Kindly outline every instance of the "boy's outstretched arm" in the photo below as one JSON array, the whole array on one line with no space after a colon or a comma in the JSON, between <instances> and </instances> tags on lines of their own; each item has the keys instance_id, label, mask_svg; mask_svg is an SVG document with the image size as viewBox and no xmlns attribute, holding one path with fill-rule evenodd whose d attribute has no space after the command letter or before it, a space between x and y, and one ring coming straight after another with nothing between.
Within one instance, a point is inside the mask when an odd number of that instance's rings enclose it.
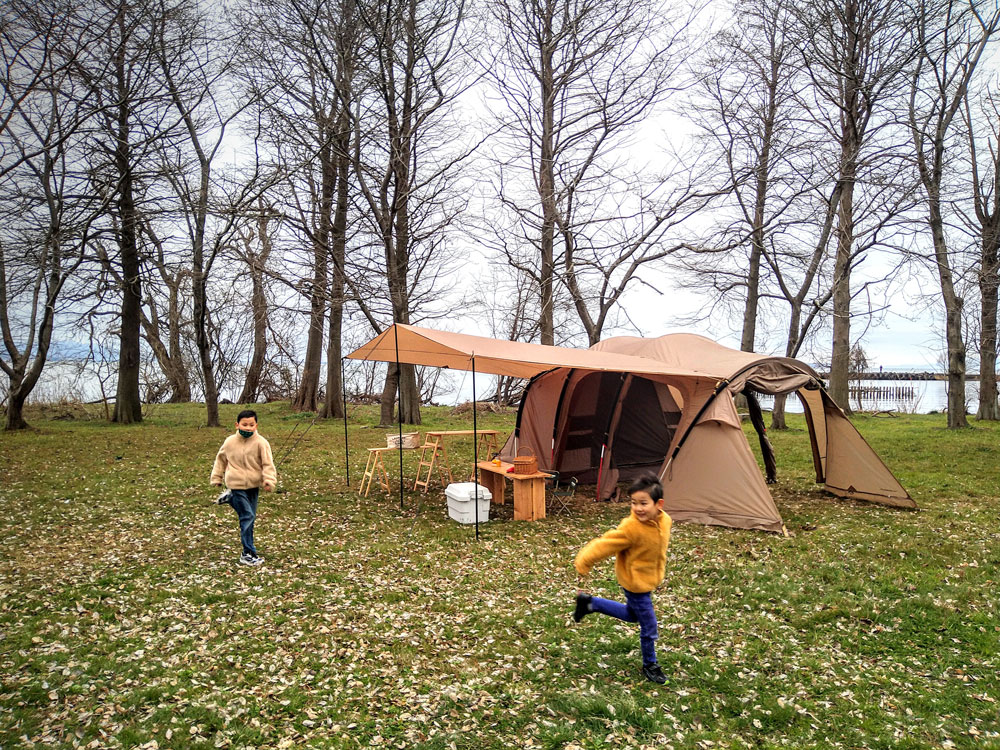
<instances>
[{"instance_id":1,"label":"boy's outstretched arm","mask_svg":"<svg viewBox=\"0 0 1000 750\"><path fill-rule=\"evenodd\" d=\"M578 553L574 562L574 567L580 576L586 576L597 562L610 557L630 547L632 542L628 535L619 527L609 531L585 545Z\"/></svg>"}]
</instances>

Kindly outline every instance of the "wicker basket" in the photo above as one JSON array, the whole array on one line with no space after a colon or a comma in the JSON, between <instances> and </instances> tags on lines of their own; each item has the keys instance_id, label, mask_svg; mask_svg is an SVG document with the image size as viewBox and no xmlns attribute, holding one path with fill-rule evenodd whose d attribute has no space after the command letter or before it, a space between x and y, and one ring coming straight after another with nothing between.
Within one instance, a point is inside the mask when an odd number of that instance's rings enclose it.
<instances>
[{"instance_id":1,"label":"wicker basket","mask_svg":"<svg viewBox=\"0 0 1000 750\"><path fill-rule=\"evenodd\" d=\"M538 464L536 456L530 453L531 449L526 446L521 446L513 459L513 474L535 474L538 470ZM521 451L529 451L528 455L521 455Z\"/></svg>"},{"instance_id":2,"label":"wicker basket","mask_svg":"<svg viewBox=\"0 0 1000 750\"><path fill-rule=\"evenodd\" d=\"M419 447L419 432L402 433L402 448L411 449ZM393 433L386 433L387 448L399 449L400 445L400 438L399 434Z\"/></svg>"}]
</instances>

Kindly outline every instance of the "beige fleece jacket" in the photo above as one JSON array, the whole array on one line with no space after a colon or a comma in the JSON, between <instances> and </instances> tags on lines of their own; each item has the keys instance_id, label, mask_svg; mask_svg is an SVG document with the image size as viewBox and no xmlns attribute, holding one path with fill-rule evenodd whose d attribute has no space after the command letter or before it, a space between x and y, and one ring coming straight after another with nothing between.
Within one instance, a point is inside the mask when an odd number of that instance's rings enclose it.
<instances>
[{"instance_id":1,"label":"beige fleece jacket","mask_svg":"<svg viewBox=\"0 0 1000 750\"><path fill-rule=\"evenodd\" d=\"M654 520L642 522L632 513L621 522L618 527L591 541L580 550L575 559L574 566L580 575L587 575L596 563L615 554L615 571L619 584L625 589L633 593L643 593L655 590L664 579L667 551L669 544L672 519L662 510Z\"/></svg>"},{"instance_id":2,"label":"beige fleece jacket","mask_svg":"<svg viewBox=\"0 0 1000 750\"><path fill-rule=\"evenodd\" d=\"M229 436L221 446L216 457L211 476L211 483L215 485L222 484L231 489L245 489L258 488L267 485L274 489L278 480L270 446L267 440L255 432L250 438L244 438L238 433Z\"/></svg>"}]
</instances>

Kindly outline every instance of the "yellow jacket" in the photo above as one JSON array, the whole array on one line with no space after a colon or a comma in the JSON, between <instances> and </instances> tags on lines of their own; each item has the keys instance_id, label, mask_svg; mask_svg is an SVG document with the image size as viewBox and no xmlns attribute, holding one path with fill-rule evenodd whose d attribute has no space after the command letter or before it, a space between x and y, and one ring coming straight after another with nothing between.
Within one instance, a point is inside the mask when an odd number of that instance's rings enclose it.
<instances>
[{"instance_id":1,"label":"yellow jacket","mask_svg":"<svg viewBox=\"0 0 1000 750\"><path fill-rule=\"evenodd\" d=\"M661 511L655 520L642 522L632 513L621 522L617 528L609 531L585 545L576 556L574 565L578 573L586 576L596 563L611 556L616 555L615 571L619 584L625 589L633 593L643 593L652 591L662 583L665 573L666 556L669 543L672 520L668 514Z\"/></svg>"},{"instance_id":2,"label":"yellow jacket","mask_svg":"<svg viewBox=\"0 0 1000 750\"><path fill-rule=\"evenodd\" d=\"M216 457L210 480L212 484L223 484L230 489L248 489L261 487L268 483L273 489L276 485L277 477L270 446L267 440L256 433L249 438L244 438L236 433L227 438L220 448Z\"/></svg>"}]
</instances>

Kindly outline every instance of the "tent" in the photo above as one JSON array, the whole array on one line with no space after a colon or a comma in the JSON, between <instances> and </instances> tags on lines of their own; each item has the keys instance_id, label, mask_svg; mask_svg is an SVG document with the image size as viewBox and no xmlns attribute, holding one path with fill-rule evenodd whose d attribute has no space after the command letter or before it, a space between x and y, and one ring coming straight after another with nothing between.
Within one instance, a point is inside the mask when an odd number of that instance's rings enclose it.
<instances>
[{"instance_id":1,"label":"tent","mask_svg":"<svg viewBox=\"0 0 1000 750\"><path fill-rule=\"evenodd\" d=\"M531 379L520 404L516 429L501 454L508 457L526 445L538 451L539 465L596 485L598 497L610 497L617 485L650 470L659 474L664 484L667 510L675 520L781 531L782 521L742 430L734 396L745 391L756 407L755 394L796 394L804 407L817 481L835 495L901 507L916 508L912 499L826 392L816 372L802 361L733 350L698 335L674 334L653 339L618 337L599 342L592 350L644 358L698 372L695 376L665 376L627 372L596 372L570 367L557 368ZM769 445L759 424L763 453L768 460Z\"/></svg>"},{"instance_id":2,"label":"tent","mask_svg":"<svg viewBox=\"0 0 1000 750\"><path fill-rule=\"evenodd\" d=\"M530 378L518 411L516 428L500 454L508 460L526 447L536 455L540 467L595 484L598 497L610 497L619 481L627 481L645 471L658 472L664 484L667 510L676 520L780 531L784 526L744 435L733 397L741 392L797 395L803 404L818 482L835 495L901 507L916 508L912 499L825 391L818 375L807 365L796 360L731 350L699 335L675 334L652 339L621 337L608 339L587 350L506 341L396 324L348 356L353 359L408 363Z\"/></svg>"}]
</instances>

